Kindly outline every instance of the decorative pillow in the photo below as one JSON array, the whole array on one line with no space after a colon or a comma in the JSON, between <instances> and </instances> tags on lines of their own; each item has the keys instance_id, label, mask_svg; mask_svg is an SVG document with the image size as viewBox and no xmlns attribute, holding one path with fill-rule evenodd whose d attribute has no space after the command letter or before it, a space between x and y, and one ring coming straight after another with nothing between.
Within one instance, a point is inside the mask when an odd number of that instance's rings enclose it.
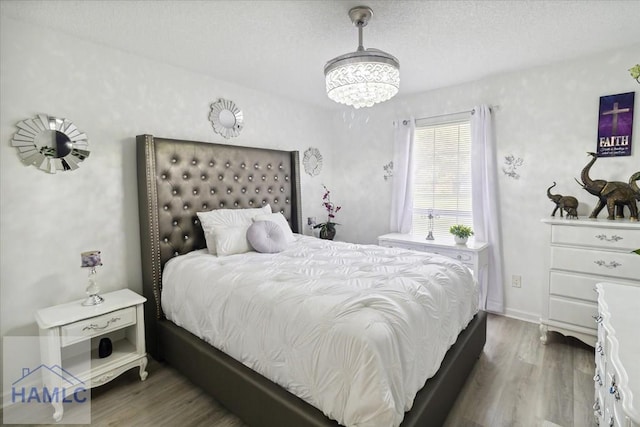
<instances>
[{"instance_id":1,"label":"decorative pillow","mask_svg":"<svg viewBox=\"0 0 640 427\"><path fill-rule=\"evenodd\" d=\"M295 240L294 235L290 227L288 222L282 213L278 212L277 213L263 214L258 215L253 218L253 222L264 221L268 221L276 223L282 230L284 234L285 238L287 242L291 242Z\"/></svg>"},{"instance_id":2,"label":"decorative pillow","mask_svg":"<svg viewBox=\"0 0 640 427\"><path fill-rule=\"evenodd\" d=\"M247 231L250 226L246 225L241 225L234 227L217 227L214 235L215 245L217 256L224 256L244 253L252 251L252 249L247 238Z\"/></svg>"},{"instance_id":3,"label":"decorative pillow","mask_svg":"<svg viewBox=\"0 0 640 427\"><path fill-rule=\"evenodd\" d=\"M215 255L217 254L215 237L216 229L222 227L235 227L243 225L247 227L251 225L253 217L260 214L272 214L271 205L267 205L261 208L235 209L218 209L210 211L197 213L200 222L205 236L206 243L209 253Z\"/></svg>"},{"instance_id":4,"label":"decorative pillow","mask_svg":"<svg viewBox=\"0 0 640 427\"><path fill-rule=\"evenodd\" d=\"M272 221L255 221L247 230L246 237L250 244L257 252L264 253L273 253L280 252L286 248L288 244L283 230L279 225Z\"/></svg>"}]
</instances>

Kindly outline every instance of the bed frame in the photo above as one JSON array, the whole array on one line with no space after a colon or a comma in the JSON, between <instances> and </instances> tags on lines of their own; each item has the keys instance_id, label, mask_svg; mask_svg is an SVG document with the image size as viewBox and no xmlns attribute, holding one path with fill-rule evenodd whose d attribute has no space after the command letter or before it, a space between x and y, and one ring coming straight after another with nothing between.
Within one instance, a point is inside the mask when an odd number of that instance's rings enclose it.
<instances>
[{"instance_id":1,"label":"bed frame","mask_svg":"<svg viewBox=\"0 0 640 427\"><path fill-rule=\"evenodd\" d=\"M140 134L136 138L143 287L143 293L147 300L145 304L146 347L151 356L172 366L251 426L284 427L339 426L336 422L326 417L321 411L165 318L161 306L162 268L171 257L207 247L196 212L222 208L248 208L271 204L273 212L283 212L295 233L302 231L298 151L284 151L159 138ZM402 427L441 426L483 348L486 338L486 313L481 311L474 318L447 353L438 373L417 393L412 410L405 415Z\"/></svg>"}]
</instances>

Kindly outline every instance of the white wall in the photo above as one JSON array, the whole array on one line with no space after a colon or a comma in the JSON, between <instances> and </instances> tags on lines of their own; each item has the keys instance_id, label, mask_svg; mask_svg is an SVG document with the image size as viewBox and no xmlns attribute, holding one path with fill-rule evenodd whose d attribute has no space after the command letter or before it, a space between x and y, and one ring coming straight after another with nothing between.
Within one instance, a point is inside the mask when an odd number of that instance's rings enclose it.
<instances>
[{"instance_id":1,"label":"white wall","mask_svg":"<svg viewBox=\"0 0 640 427\"><path fill-rule=\"evenodd\" d=\"M80 252L100 248L104 264L99 270L99 282L104 292L126 287L141 292L141 279L135 153L135 135L146 133L165 137L301 151L311 146L319 148L328 164L332 161L330 146L337 136L328 124L330 114L313 107L217 80L181 69L2 17L0 24L0 91L1 95L0 140L0 271L2 336L37 333L34 317L36 309L84 297L88 271L80 268ZM88 136L91 153L78 170L51 175L22 164L10 142L19 121L32 117L39 113L71 119ZM244 111L245 127L239 137L227 140L214 133L208 118L210 106L219 97L233 100ZM322 212L319 202L322 193L321 182L331 184L329 171L326 167L320 176L311 178L302 171L303 215L318 215Z\"/></svg>"},{"instance_id":2,"label":"white wall","mask_svg":"<svg viewBox=\"0 0 640 427\"><path fill-rule=\"evenodd\" d=\"M499 184L503 238L506 308L509 315L534 320L539 317L541 299L539 289L547 279L546 265L548 254L549 228L539 221L550 215L554 205L546 196L546 188L556 181L554 192L576 196L580 202L579 215L588 216L597 201L573 181L590 158L585 153L596 149L599 96L638 91L640 87L630 76L627 70L639 61L640 44L628 48L548 66L486 78L470 83L405 97L399 96L386 103L370 109L345 110L334 115L334 123L343 138L335 148L333 181L341 184L334 192L334 200L345 206L336 220L343 224L339 229L340 239L365 243L375 243L378 235L389 232L389 214L391 182L383 180L383 165L392 160L393 131L392 122L395 118L413 115L418 118L469 110L481 103L500 106L495 116L498 164L505 167L504 157L511 154L525 160L519 169L520 179L511 179L499 170ZM640 119L636 111L633 131L634 137L632 156L599 159L592 169L592 177L627 182L632 173L640 170ZM511 288L510 283L513 274L522 275L522 288ZM640 101L636 99L636 110Z\"/></svg>"}]
</instances>

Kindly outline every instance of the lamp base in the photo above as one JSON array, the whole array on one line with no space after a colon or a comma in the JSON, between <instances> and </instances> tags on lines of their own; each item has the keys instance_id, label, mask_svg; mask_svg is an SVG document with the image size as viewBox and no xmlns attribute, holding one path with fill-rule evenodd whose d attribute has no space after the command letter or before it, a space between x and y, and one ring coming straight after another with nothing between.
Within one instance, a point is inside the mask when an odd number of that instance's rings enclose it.
<instances>
[{"instance_id":1,"label":"lamp base","mask_svg":"<svg viewBox=\"0 0 640 427\"><path fill-rule=\"evenodd\" d=\"M91 295L84 301L82 303L83 306L91 306L98 305L104 302L104 298L103 298L97 294L92 294L94 295Z\"/></svg>"}]
</instances>

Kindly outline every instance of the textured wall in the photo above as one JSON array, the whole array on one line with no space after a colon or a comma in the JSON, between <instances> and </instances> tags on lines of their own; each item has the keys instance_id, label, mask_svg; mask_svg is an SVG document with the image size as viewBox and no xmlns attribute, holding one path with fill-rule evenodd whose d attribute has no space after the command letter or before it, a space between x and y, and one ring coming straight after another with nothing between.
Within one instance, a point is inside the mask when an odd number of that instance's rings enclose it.
<instances>
[{"instance_id":1,"label":"textured wall","mask_svg":"<svg viewBox=\"0 0 640 427\"><path fill-rule=\"evenodd\" d=\"M83 297L88 272L80 267L80 251L101 249L104 266L99 269L99 282L104 292L127 287L140 291L141 283L135 152L135 136L144 133L167 137L301 151L300 156L308 146L318 147L324 156L325 166L321 175L312 179L302 171L303 216L320 214L321 182L330 182L331 145L336 138L332 128L325 125L331 120L328 112L279 97L238 86L57 33L3 18L1 22L0 71L1 112L0 125L0 236L0 270L2 335L35 332L34 312L39 308ZM10 142L17 122L39 113L71 119L88 136L91 155L76 171L51 175L21 164ZM246 126L239 137L226 140L214 133L208 119L209 105L219 97L231 99L243 109Z\"/></svg>"},{"instance_id":2,"label":"textured wall","mask_svg":"<svg viewBox=\"0 0 640 427\"><path fill-rule=\"evenodd\" d=\"M336 219L343 224L338 230L338 239L375 244L377 236L388 232L391 188L391 182L384 180L383 166L393 159L393 119L413 116L418 118L468 110L480 103L499 106L495 116L499 167L509 170L504 157L512 155L525 161L515 170L521 177L515 180L499 170L499 182L502 223L507 313L527 319L538 319L541 299L539 289L546 281L548 252L549 228L539 221L550 214L554 206L546 196L546 188L556 181L554 192L576 196L580 202L579 216L588 216L597 199L579 187L574 180L588 161L587 151L596 151L598 109L600 96L636 91L636 98L640 98L640 86L630 76L627 70L639 61L640 44L629 48L543 67L486 78L466 84L428 92L408 97L399 96L386 103L370 109L346 110L334 115L334 125L343 139L335 152L333 181L342 183L333 196L345 206ZM633 172L640 170L640 101L636 99L636 107L632 156L599 159L592 169L592 178L626 181ZM522 276L522 289L511 288L511 278L514 274Z\"/></svg>"}]
</instances>

